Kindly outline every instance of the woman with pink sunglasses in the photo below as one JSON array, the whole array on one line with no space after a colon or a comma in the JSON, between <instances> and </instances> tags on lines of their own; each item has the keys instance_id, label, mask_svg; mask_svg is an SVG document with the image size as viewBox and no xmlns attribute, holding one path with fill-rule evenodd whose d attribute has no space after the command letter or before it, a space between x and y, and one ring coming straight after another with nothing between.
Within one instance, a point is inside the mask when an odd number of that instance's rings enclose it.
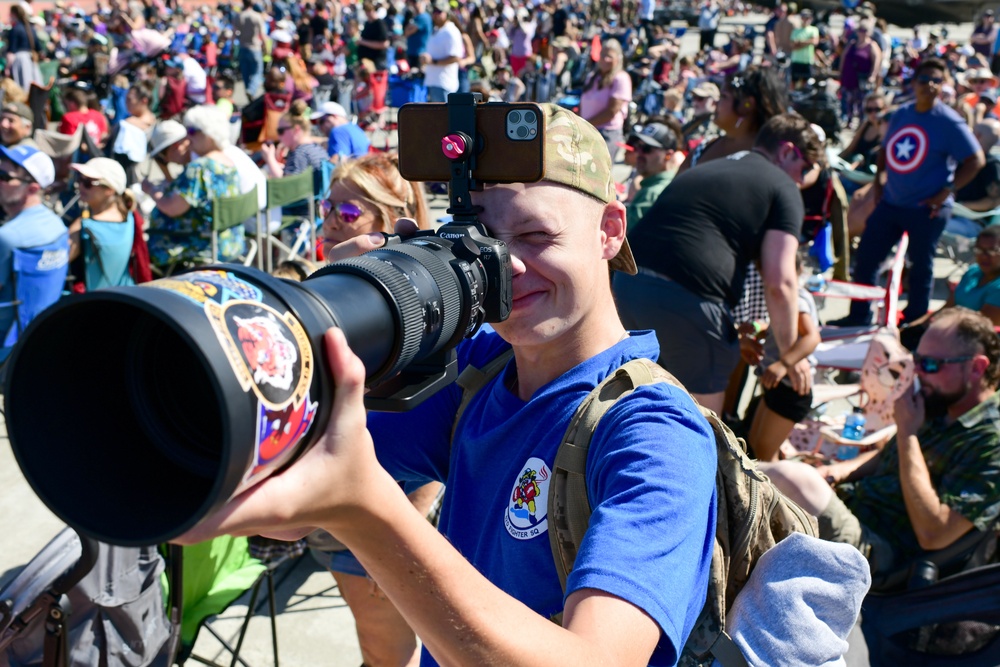
<instances>
[{"instance_id":1,"label":"woman with pink sunglasses","mask_svg":"<svg viewBox=\"0 0 1000 667\"><path fill-rule=\"evenodd\" d=\"M380 153L367 155L340 165L334 173L328 199L321 204L324 219L322 227L323 252L326 257L331 248L337 244L363 234L374 232L392 232L396 220L402 217L413 219L421 230L429 227L429 214L420 184L407 182L399 173L397 155Z\"/></svg>"},{"instance_id":2,"label":"woman with pink sunglasses","mask_svg":"<svg viewBox=\"0 0 1000 667\"><path fill-rule=\"evenodd\" d=\"M411 218L421 230L429 227L429 214L420 183L407 182L400 174L396 154L368 154L341 164L334 173L328 199L322 202L323 223L322 228L323 253L326 258L333 246L361 235L382 232L391 233L398 218ZM415 667L419 661L416 636L400 613L369 577L356 558L329 534L317 531L307 538L312 553L333 575L343 598L353 612L364 665L392 665ZM409 499L422 514L432 521L438 505L435 501L443 488L440 483L433 482L410 491Z\"/></svg>"}]
</instances>

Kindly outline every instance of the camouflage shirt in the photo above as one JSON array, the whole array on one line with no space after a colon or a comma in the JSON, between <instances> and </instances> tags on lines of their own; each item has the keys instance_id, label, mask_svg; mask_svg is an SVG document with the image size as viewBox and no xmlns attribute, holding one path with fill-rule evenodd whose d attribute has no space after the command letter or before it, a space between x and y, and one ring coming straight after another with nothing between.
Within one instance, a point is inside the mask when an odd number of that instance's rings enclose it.
<instances>
[{"instance_id":1,"label":"camouflage shirt","mask_svg":"<svg viewBox=\"0 0 1000 667\"><path fill-rule=\"evenodd\" d=\"M917 436L930 473L932 484L941 501L973 523L978 530L987 530L996 526L1000 510L1000 394L994 394L949 425L940 418L924 424L918 431ZM886 445L877 468L873 474L857 481L838 485L837 492L861 523L891 543L898 557L909 560L921 551L906 510L901 486L899 457L896 438Z\"/></svg>"}]
</instances>

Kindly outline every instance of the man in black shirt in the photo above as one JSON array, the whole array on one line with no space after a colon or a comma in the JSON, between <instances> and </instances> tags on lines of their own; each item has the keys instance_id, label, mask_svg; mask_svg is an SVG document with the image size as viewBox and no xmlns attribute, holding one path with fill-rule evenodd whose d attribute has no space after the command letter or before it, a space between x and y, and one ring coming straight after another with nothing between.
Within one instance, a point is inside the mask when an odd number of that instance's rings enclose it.
<instances>
[{"instance_id":1,"label":"man in black shirt","mask_svg":"<svg viewBox=\"0 0 1000 667\"><path fill-rule=\"evenodd\" d=\"M370 2L364 2L363 7L367 20L362 30L358 44L357 53L359 60L364 59L370 60L374 63L376 70L385 70L387 61L387 51L390 45L390 35L385 22L378 18L374 4Z\"/></svg>"},{"instance_id":2,"label":"man in black shirt","mask_svg":"<svg viewBox=\"0 0 1000 667\"><path fill-rule=\"evenodd\" d=\"M615 292L623 321L630 328L654 328L661 344L660 364L679 378L703 405L721 413L724 390L739 358L739 345L731 311L741 299L748 263L757 261L765 286L765 296L771 321L770 328L782 356L796 340L797 278L794 263L804 212L798 185L822 154L821 142L805 119L787 114L773 117L761 130L752 151L705 163L676 177L628 236L640 274L614 280ZM811 370L807 360L787 367L794 389L804 395L810 388Z\"/></svg>"}]
</instances>

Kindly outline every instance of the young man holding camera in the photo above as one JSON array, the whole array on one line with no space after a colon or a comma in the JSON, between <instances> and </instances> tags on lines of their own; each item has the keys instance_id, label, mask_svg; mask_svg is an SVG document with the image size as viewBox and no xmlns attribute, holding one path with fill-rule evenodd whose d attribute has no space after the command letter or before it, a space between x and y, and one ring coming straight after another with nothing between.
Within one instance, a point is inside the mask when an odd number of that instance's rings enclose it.
<instances>
[{"instance_id":1,"label":"young man holding camera","mask_svg":"<svg viewBox=\"0 0 1000 667\"><path fill-rule=\"evenodd\" d=\"M546 500L553 459L575 409L594 386L631 358L659 356L652 332L626 332L618 317L610 288L609 268L634 273L636 267L625 239L625 208L615 199L610 157L602 137L592 126L566 110L545 104L546 128L545 180L534 184L492 185L472 195L488 233L509 245L513 268L513 308L509 318L458 346L459 367L482 367L512 346L514 359L475 395L455 427L462 390L453 384L407 414L364 412L364 369L339 330L330 329L324 342L337 389L327 433L294 466L247 492L183 539L192 543L223 532L299 537L315 525L326 529L348 546L422 639L427 653L423 664L477 664L673 665L704 603L716 523L714 436L687 393L664 384L643 386L613 405L595 432L588 458L588 496L594 514L563 596L550 549ZM412 508L396 479L415 485L434 479L447 483L439 534ZM383 237L373 234L339 247L341 257L380 246ZM562 628L547 619L564 610Z\"/></svg>"}]
</instances>

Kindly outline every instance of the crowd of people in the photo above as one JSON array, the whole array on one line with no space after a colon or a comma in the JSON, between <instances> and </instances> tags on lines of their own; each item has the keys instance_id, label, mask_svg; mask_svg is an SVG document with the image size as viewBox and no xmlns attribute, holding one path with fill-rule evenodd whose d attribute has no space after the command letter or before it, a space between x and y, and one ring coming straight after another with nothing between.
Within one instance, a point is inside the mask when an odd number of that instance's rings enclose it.
<instances>
[{"instance_id":1,"label":"crowd of people","mask_svg":"<svg viewBox=\"0 0 1000 667\"><path fill-rule=\"evenodd\" d=\"M512 347L513 359L457 416L463 390L450 386L408 414L364 413L364 372L339 332L326 334L326 358L339 390L326 433L297 463L194 529L187 542L226 532L301 538L332 573L355 616L365 665L417 665L417 635L429 656L442 663L676 664L704 602L716 525L715 436L694 402L744 423L748 446L782 490L818 519L820 538L855 546L878 574L903 566L923 550L942 549L972 530L995 531L1000 513L1000 414L996 391L1000 377L1000 226L1000 160L991 152L1000 139L1000 31L988 9L978 17L969 44L955 43L941 30L914 29L912 39L899 39L867 1L840 21L780 2L762 26L744 23L749 4L696 2L698 44L684 38L686 29L659 23L654 0L588 6L575 0L351 2L268 0L194 7L158 0L111 1L90 12L63 0L40 12L23 0L11 6L0 108L0 302L13 300L14 250L51 244L64 248L75 291L134 284L204 263L246 259L257 220L215 233L212 201L256 191L264 210L268 182L311 170L322 177L316 246L301 253L328 262L379 247L401 217L429 229L428 186L403 179L392 145L392 98L443 103L452 92L477 92L490 101L542 103L546 130L545 177L540 183L495 185L473 195L487 230L510 247L514 275L512 315L459 345L459 366L481 368ZM888 326L911 348L920 386L895 403L898 435L854 460L813 466L787 459L786 438L811 413L821 318L806 279L815 272L864 285L877 285L881 265L905 232L909 242L906 309ZM592 388L631 358L657 359L688 391L661 384L638 389L611 408L591 442L586 492L594 515L564 591L552 567L544 500L554 457L576 407ZM968 239L974 259L939 311L931 312L935 255L947 235ZM730 391L748 365L760 378L762 398L753 415L737 415ZM276 255L279 276L301 280L316 267L309 261ZM835 326L869 325L876 312L860 299ZM267 212L265 236L281 227L282 214L306 215L301 207ZM529 518L516 482L529 473L532 491ZM0 332L14 324L0 309ZM562 628L546 620L562 612Z\"/></svg>"}]
</instances>

